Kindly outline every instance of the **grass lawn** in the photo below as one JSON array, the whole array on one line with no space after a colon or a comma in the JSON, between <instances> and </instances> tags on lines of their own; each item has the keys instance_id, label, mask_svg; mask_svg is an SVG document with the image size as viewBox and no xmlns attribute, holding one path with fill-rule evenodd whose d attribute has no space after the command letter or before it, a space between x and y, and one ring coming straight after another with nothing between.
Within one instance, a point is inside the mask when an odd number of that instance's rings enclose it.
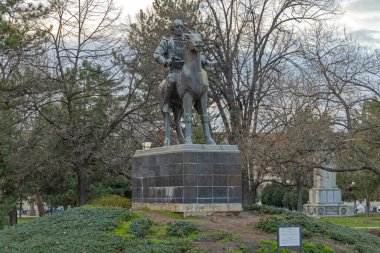
<instances>
[{"instance_id":1,"label":"grass lawn","mask_svg":"<svg viewBox=\"0 0 380 253\"><path fill-rule=\"evenodd\" d=\"M23 224L28 222L37 218L40 218L36 216L24 216L20 218L19 216L17 219L17 223L19 224Z\"/></svg>"},{"instance_id":2,"label":"grass lawn","mask_svg":"<svg viewBox=\"0 0 380 253\"><path fill-rule=\"evenodd\" d=\"M371 214L371 216L369 217L365 217L367 216L361 214L361 215L353 217L324 217L320 218L320 220L329 222L335 224L344 226L349 227L375 227L380 228L380 213L374 213L376 214Z\"/></svg>"}]
</instances>

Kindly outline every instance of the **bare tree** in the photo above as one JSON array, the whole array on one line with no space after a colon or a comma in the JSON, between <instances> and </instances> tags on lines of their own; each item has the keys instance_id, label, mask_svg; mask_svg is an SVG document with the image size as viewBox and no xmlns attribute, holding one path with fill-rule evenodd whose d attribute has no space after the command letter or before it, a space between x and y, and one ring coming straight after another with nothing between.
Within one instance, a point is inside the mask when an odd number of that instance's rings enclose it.
<instances>
[{"instance_id":1,"label":"bare tree","mask_svg":"<svg viewBox=\"0 0 380 253\"><path fill-rule=\"evenodd\" d=\"M333 110L331 117L335 118L331 126L336 133L334 137L335 141L330 153L334 153L335 161L334 166L323 164L318 165L323 169L333 171L352 171L364 169L370 169L380 175L380 168L377 164L376 156L367 149L368 145L378 149L378 143L365 137L363 134L368 131L378 131L379 127L377 123L365 120L366 115L363 111L364 105L369 101L376 103L380 100L378 87L380 74L380 66L378 60L378 53L368 48L362 46L354 40L349 35L340 33L336 28L318 24L313 32L304 34L308 39L303 48L305 72L310 81L321 87L321 91L324 95L324 99ZM313 96L317 94L308 94L308 96Z\"/></svg>"},{"instance_id":2,"label":"bare tree","mask_svg":"<svg viewBox=\"0 0 380 253\"><path fill-rule=\"evenodd\" d=\"M209 40L211 44L210 55L218 62L214 78L212 76L211 97L217 104L229 142L238 145L244 157L255 157L246 153L257 153L256 145L247 147L246 143L255 143L260 133L268 133L278 129L277 121L273 119L268 119L268 110L277 94L282 90L280 82L283 76L290 75L294 68L289 68L289 63L294 63L294 58L301 47L296 35L298 31L303 25L328 18L337 12L336 6L330 1L302 1L294 0L278 1L264 0L246 1L240 0L222 1L204 0L204 7L212 13L204 18L202 24L208 28ZM255 192L261 178L255 178L255 175L262 174L256 172L258 161L254 159L244 159L244 172L245 186L244 193ZM255 196L246 195L244 200L254 201Z\"/></svg>"},{"instance_id":3,"label":"bare tree","mask_svg":"<svg viewBox=\"0 0 380 253\"><path fill-rule=\"evenodd\" d=\"M114 60L114 51L126 50L122 46L118 23L120 12L114 5L114 1L88 0L73 1L69 0L49 1L51 5L51 13L45 21L38 24L41 29L49 28L48 41L45 48L46 54L44 58L39 58L30 63L38 74L42 84L28 92L37 116L44 120L44 125L50 129L52 145L56 145L53 149L49 149L50 157L56 157L49 162L54 168L73 171L77 178L77 192L79 205L86 204L89 178L95 172L95 168L101 164L106 168L111 159L105 158L115 150L111 148L113 140L117 137L121 143L125 137L123 128L128 128L130 123L139 119L138 110L142 108L150 93L139 94L138 88L141 83L136 80L135 74L123 71ZM124 160L128 158L128 154L121 155ZM120 153L124 149L118 149Z\"/></svg>"}]
</instances>

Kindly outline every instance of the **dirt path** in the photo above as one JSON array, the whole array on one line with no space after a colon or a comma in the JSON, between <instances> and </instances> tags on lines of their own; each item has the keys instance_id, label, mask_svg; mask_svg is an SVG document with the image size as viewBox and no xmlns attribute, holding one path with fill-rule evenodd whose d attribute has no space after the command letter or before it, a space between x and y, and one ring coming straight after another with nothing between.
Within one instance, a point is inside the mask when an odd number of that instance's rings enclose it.
<instances>
[{"instance_id":1,"label":"dirt path","mask_svg":"<svg viewBox=\"0 0 380 253\"><path fill-rule=\"evenodd\" d=\"M238 215L231 215L217 214L210 216L200 217L187 217L183 219L197 224L201 232L194 240L197 247L204 249L208 252L217 253L227 252L228 249L239 248L240 245L245 244L251 245L255 241L263 239L275 239L275 235L257 231L254 227L264 216L257 216L251 213L243 212ZM166 223L178 220L176 218L162 212L137 210L137 212L141 214L145 217L154 220L159 220Z\"/></svg>"},{"instance_id":2,"label":"dirt path","mask_svg":"<svg viewBox=\"0 0 380 253\"><path fill-rule=\"evenodd\" d=\"M234 234L239 234L241 238L248 241L254 239L268 238L269 234L263 236L262 232L258 233L253 229L255 225L264 217L257 216L247 212L243 212L238 215L233 215L215 214L211 216L188 217L183 219L197 224L201 229L205 231L214 230L223 231L227 233ZM168 215L162 212L154 211L150 211L138 210L137 212L150 219L155 220L159 220L163 222L172 222L178 220L177 218Z\"/></svg>"},{"instance_id":3,"label":"dirt path","mask_svg":"<svg viewBox=\"0 0 380 253\"><path fill-rule=\"evenodd\" d=\"M262 231L258 234L254 228L255 225L259 222L262 217L256 216L249 213L244 212L239 215L218 215L218 214L207 217L198 217L197 222L200 226L212 229L227 232L225 233L237 234L245 241L250 241L260 239L268 239L268 236L273 237L269 234L263 235Z\"/></svg>"}]
</instances>

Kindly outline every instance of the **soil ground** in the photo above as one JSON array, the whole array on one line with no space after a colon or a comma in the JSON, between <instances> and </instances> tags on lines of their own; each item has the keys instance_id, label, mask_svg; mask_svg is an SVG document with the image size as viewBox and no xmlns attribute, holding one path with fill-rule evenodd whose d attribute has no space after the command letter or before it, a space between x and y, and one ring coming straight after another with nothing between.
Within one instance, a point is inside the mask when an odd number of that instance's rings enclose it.
<instances>
[{"instance_id":1,"label":"soil ground","mask_svg":"<svg viewBox=\"0 0 380 253\"><path fill-rule=\"evenodd\" d=\"M255 228L255 226L261 219L265 219L267 215L258 215L248 212L243 212L237 215L232 215L216 214L211 216L197 217L190 217L182 218L166 213L151 211L138 210L137 212L141 214L145 217L153 220L167 223L175 221L179 219L183 219L198 225L200 233L193 239L198 248L206 250L207 252L216 253L221 253L228 252L233 249L237 250L243 247L250 252L255 252L254 247L255 242L264 239L269 239L276 240L276 235L261 231ZM327 240L324 238L313 238L313 241L329 245L336 252L354 252L346 245L341 245L332 240Z\"/></svg>"}]
</instances>

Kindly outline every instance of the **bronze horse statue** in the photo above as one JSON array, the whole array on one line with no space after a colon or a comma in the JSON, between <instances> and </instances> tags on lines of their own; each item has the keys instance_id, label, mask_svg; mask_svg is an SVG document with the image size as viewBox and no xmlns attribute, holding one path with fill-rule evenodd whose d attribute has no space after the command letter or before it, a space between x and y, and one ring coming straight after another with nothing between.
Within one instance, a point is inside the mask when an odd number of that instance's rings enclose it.
<instances>
[{"instance_id":1,"label":"bronze horse statue","mask_svg":"<svg viewBox=\"0 0 380 253\"><path fill-rule=\"evenodd\" d=\"M172 64L183 64L182 71L178 74L177 83L175 86L168 89L169 85L167 80L162 81L160 85L161 101L161 106L164 120L165 138L165 146L170 145L170 121L169 108L165 108L165 104L169 105L173 112L178 139L181 144L192 144L192 132L191 128L192 124L192 110L193 106L201 117L204 135L208 144L216 144L211 135L209 125L209 120L207 110L207 92L209 85L207 74L202 65L201 53L204 43L199 33L191 31L185 35L185 52L184 61L181 63L172 58ZM181 119L184 112L185 114L185 136L183 136L181 125Z\"/></svg>"}]
</instances>

